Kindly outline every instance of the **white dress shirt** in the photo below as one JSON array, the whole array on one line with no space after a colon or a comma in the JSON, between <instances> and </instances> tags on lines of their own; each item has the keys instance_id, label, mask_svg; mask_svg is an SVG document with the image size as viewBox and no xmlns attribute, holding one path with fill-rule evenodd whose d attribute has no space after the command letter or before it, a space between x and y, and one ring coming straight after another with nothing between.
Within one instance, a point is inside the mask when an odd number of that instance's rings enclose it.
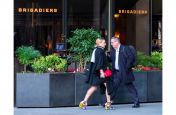
<instances>
[{"instance_id":1,"label":"white dress shirt","mask_svg":"<svg viewBox=\"0 0 176 115\"><path fill-rule=\"evenodd\" d=\"M95 48L92 53L91 60L91 62L95 63L95 54L96 48Z\"/></svg>"},{"instance_id":2,"label":"white dress shirt","mask_svg":"<svg viewBox=\"0 0 176 115\"><path fill-rule=\"evenodd\" d=\"M115 49L116 53L114 54L116 55L115 62L115 69L118 70L119 70L119 66L118 62L119 58L119 54L120 44L119 47Z\"/></svg>"}]
</instances>

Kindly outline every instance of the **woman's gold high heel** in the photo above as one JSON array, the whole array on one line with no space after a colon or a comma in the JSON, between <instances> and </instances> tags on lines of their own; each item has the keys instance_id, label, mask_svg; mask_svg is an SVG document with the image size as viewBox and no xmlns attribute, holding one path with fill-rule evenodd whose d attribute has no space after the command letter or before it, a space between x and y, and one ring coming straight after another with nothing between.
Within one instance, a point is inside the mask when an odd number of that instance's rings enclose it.
<instances>
[{"instance_id":1,"label":"woman's gold high heel","mask_svg":"<svg viewBox=\"0 0 176 115\"><path fill-rule=\"evenodd\" d=\"M105 105L105 110L109 110L113 107L111 107L111 102L106 102Z\"/></svg>"},{"instance_id":2,"label":"woman's gold high heel","mask_svg":"<svg viewBox=\"0 0 176 115\"><path fill-rule=\"evenodd\" d=\"M87 102L85 101L81 101L79 105L80 108L86 110L87 108Z\"/></svg>"}]
</instances>

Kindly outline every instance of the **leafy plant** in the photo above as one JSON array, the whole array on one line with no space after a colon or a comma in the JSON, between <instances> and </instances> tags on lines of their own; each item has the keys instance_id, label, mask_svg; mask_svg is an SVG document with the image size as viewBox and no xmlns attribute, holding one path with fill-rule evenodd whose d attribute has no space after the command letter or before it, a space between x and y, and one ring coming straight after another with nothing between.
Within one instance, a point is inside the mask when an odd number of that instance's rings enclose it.
<instances>
[{"instance_id":1,"label":"leafy plant","mask_svg":"<svg viewBox=\"0 0 176 115\"><path fill-rule=\"evenodd\" d=\"M146 55L145 54L141 52L137 52L137 65L150 66L153 64L150 62L150 56Z\"/></svg>"},{"instance_id":2,"label":"leafy plant","mask_svg":"<svg viewBox=\"0 0 176 115\"><path fill-rule=\"evenodd\" d=\"M45 72L53 72L64 71L67 67L67 62L66 60L61 58L54 54L46 56L41 56L40 58L35 60L32 65L32 67L34 70L34 72L42 73Z\"/></svg>"},{"instance_id":3,"label":"leafy plant","mask_svg":"<svg viewBox=\"0 0 176 115\"><path fill-rule=\"evenodd\" d=\"M69 51L74 52L74 58L77 62L79 59L79 65L80 71L83 71L86 67L87 62L91 59L90 58L92 51L94 48L95 43L96 39L100 37L100 33L99 33L96 31L92 29L77 29L73 31L72 30L73 36L69 38L68 42L69 42L71 46L69 50Z\"/></svg>"},{"instance_id":4,"label":"leafy plant","mask_svg":"<svg viewBox=\"0 0 176 115\"><path fill-rule=\"evenodd\" d=\"M151 55L151 63L155 64L154 65L153 67L156 67L162 69L162 53L160 52L152 52Z\"/></svg>"},{"instance_id":5,"label":"leafy plant","mask_svg":"<svg viewBox=\"0 0 176 115\"><path fill-rule=\"evenodd\" d=\"M36 51L32 46L20 46L20 48L19 46L15 52L16 55L20 63L24 65L24 70L26 73L26 67L31 64L33 63L34 59L42 55L40 53L37 49Z\"/></svg>"},{"instance_id":6,"label":"leafy plant","mask_svg":"<svg viewBox=\"0 0 176 115\"><path fill-rule=\"evenodd\" d=\"M140 52L138 52L137 55L137 67L136 65L135 70L139 71L144 70L152 70L156 69L154 70L162 69L162 53L160 52L153 52L152 51L151 56L145 55L144 53Z\"/></svg>"},{"instance_id":7,"label":"leafy plant","mask_svg":"<svg viewBox=\"0 0 176 115\"><path fill-rule=\"evenodd\" d=\"M40 58L35 60L32 65L32 67L34 71L34 72L41 73L42 73L47 70L45 58L46 57L42 56Z\"/></svg>"}]
</instances>

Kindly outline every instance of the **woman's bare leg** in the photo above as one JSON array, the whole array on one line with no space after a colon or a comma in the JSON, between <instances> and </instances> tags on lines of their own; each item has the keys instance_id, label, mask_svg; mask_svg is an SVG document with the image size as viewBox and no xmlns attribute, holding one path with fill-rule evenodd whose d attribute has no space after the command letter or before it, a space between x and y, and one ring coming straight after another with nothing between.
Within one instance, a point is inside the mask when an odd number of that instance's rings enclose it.
<instances>
[{"instance_id":1,"label":"woman's bare leg","mask_svg":"<svg viewBox=\"0 0 176 115\"><path fill-rule=\"evenodd\" d=\"M108 96L107 86L105 82L104 84L106 88L106 93L105 91L107 102L111 102L111 99L109 94Z\"/></svg>"},{"instance_id":2,"label":"woman's bare leg","mask_svg":"<svg viewBox=\"0 0 176 115\"><path fill-rule=\"evenodd\" d=\"M97 86L91 86L88 90L83 101L87 102L91 95L97 90Z\"/></svg>"},{"instance_id":3,"label":"woman's bare leg","mask_svg":"<svg viewBox=\"0 0 176 115\"><path fill-rule=\"evenodd\" d=\"M105 109L107 110L111 109L111 102L112 104L111 99L109 94L108 96L107 86L105 82L104 84L106 88L106 92L104 93L106 93L106 97L107 101L105 104Z\"/></svg>"}]
</instances>

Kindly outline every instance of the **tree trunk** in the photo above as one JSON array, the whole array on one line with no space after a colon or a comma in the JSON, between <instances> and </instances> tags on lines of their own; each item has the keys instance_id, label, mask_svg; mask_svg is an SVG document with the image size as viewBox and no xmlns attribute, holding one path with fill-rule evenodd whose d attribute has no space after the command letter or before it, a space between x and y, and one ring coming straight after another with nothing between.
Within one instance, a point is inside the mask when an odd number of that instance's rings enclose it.
<instances>
[{"instance_id":1,"label":"tree trunk","mask_svg":"<svg viewBox=\"0 0 176 115\"><path fill-rule=\"evenodd\" d=\"M27 66L25 64L24 66L24 72L26 72L26 70Z\"/></svg>"},{"instance_id":2,"label":"tree trunk","mask_svg":"<svg viewBox=\"0 0 176 115\"><path fill-rule=\"evenodd\" d=\"M83 58L81 54L80 57L80 61L78 69L78 71L83 71Z\"/></svg>"},{"instance_id":3,"label":"tree trunk","mask_svg":"<svg viewBox=\"0 0 176 115\"><path fill-rule=\"evenodd\" d=\"M85 59L84 64L84 69L83 67L84 71L86 69L87 61Z\"/></svg>"}]
</instances>

